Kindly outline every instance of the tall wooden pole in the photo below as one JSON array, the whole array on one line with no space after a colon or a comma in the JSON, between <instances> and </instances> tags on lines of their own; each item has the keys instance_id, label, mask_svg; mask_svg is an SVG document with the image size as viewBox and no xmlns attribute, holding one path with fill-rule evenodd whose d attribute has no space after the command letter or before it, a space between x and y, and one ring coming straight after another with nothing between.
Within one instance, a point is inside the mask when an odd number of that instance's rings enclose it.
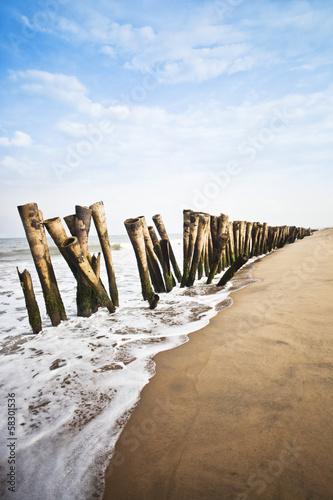
<instances>
[{"instance_id":1,"label":"tall wooden pole","mask_svg":"<svg viewBox=\"0 0 333 500\"><path fill-rule=\"evenodd\" d=\"M144 216L140 216L139 219L141 219L144 238L147 256L148 267L152 282L156 293L161 293L166 292L166 290L157 257L155 253L151 238L146 221Z\"/></svg>"},{"instance_id":2,"label":"tall wooden pole","mask_svg":"<svg viewBox=\"0 0 333 500\"><path fill-rule=\"evenodd\" d=\"M142 224L142 220L138 218L133 219L127 219L124 223L135 253L140 277L143 298L149 302L151 310L152 309L156 308L159 296L154 293L150 283L148 266L147 257Z\"/></svg>"},{"instance_id":3,"label":"tall wooden pole","mask_svg":"<svg viewBox=\"0 0 333 500\"><path fill-rule=\"evenodd\" d=\"M90 205L90 209L92 210L92 215L94 222L101 246L105 262L107 273L108 278L110 295L113 303L117 308L119 305L119 300L114 268L112 259L110 242L109 239L105 212L104 205L102 201Z\"/></svg>"},{"instance_id":4,"label":"tall wooden pole","mask_svg":"<svg viewBox=\"0 0 333 500\"><path fill-rule=\"evenodd\" d=\"M67 319L64 306L61 297L52 265L42 220L36 203L31 203L17 207L22 221L27 238L42 288L47 312L51 320L53 326L57 326L61 321Z\"/></svg>"},{"instance_id":5,"label":"tall wooden pole","mask_svg":"<svg viewBox=\"0 0 333 500\"><path fill-rule=\"evenodd\" d=\"M170 241L163 222L161 215L157 214L152 217L152 218L161 237L161 239L165 239L169 241L170 258L174 271L177 281L180 283L182 279L182 276L175 257Z\"/></svg>"},{"instance_id":6,"label":"tall wooden pole","mask_svg":"<svg viewBox=\"0 0 333 500\"><path fill-rule=\"evenodd\" d=\"M199 214L199 221L196 240L193 257L188 279L186 285L189 286L193 286L195 279L195 277L199 264L202 253L203 247L205 241L206 233L208 222L208 216L205 214Z\"/></svg>"}]
</instances>

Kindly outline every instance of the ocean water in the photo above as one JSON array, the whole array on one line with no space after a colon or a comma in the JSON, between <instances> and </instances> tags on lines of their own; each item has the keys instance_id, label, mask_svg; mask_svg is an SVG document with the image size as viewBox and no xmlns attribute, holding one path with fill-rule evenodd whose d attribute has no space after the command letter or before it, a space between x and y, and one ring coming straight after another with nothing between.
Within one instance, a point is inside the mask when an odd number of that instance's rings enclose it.
<instances>
[{"instance_id":1,"label":"ocean water","mask_svg":"<svg viewBox=\"0 0 333 500\"><path fill-rule=\"evenodd\" d=\"M140 399L140 392L155 372L154 355L161 351L174 348L188 341L188 334L205 326L218 311L232 305L231 292L256 281L251 278L253 259L245 266L248 271L222 289L215 286L218 280L218 275L212 285L205 285L205 277L189 289L176 288L168 294L161 294L157 308L153 312L142 298L138 271L132 246L127 236L110 236L120 302L120 306L114 314L109 314L105 308L88 318L77 318L76 313L76 283L66 263L49 239L49 244L52 262L68 318L57 327L52 326L46 314L41 289L26 239L0 239L0 380L2 396L0 426L1 445L0 474L0 498L39 500L64 500L102 498L105 468L112 456L115 444L133 409ZM27 268L31 274L42 317L43 332L32 336L16 266L22 271ZM10 446L15 437L15 493L8 490ZM9 436L7 394L15 394L14 421L14 435ZM182 235L173 235L170 239L180 268L182 267ZM97 237L91 237L89 246L90 254L100 251ZM108 285L104 263L102 257L101 276L104 285Z\"/></svg>"}]
</instances>

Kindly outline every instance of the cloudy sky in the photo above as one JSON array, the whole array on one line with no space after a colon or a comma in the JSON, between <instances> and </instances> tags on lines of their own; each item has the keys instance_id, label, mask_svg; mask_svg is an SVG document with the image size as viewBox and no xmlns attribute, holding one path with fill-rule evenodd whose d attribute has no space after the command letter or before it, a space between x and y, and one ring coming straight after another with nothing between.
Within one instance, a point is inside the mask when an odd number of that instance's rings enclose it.
<instances>
[{"instance_id":1,"label":"cloudy sky","mask_svg":"<svg viewBox=\"0 0 333 500\"><path fill-rule=\"evenodd\" d=\"M182 208L200 209L213 214L227 213L232 220L267 221L270 225L285 224L318 227L333 225L332 167L333 109L333 3L326 0L222 0L212 1L190 0L86 1L70 0L13 0L1 4L0 170L1 185L0 236L24 236L16 205L36 201L46 218L71 214L75 204L88 205L101 199L105 203L110 234L124 234L123 222L126 218L144 214L148 220L156 213L161 213L170 232L182 232Z\"/></svg>"}]
</instances>

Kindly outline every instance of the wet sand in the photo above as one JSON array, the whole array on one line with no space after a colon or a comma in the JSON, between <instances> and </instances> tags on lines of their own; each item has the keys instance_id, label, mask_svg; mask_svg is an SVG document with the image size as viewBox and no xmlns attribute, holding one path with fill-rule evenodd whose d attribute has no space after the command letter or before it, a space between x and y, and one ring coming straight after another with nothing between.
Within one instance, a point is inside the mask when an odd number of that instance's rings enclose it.
<instances>
[{"instance_id":1,"label":"wet sand","mask_svg":"<svg viewBox=\"0 0 333 500\"><path fill-rule=\"evenodd\" d=\"M156 355L156 374L143 390L141 399L119 439L114 457L107 472L104 500L166 500L229 499L302 500L333 499L333 229L327 229L274 252L255 265L253 277L262 280L232 294L233 305L213 318L207 327L191 334L189 342L173 350Z\"/></svg>"}]
</instances>

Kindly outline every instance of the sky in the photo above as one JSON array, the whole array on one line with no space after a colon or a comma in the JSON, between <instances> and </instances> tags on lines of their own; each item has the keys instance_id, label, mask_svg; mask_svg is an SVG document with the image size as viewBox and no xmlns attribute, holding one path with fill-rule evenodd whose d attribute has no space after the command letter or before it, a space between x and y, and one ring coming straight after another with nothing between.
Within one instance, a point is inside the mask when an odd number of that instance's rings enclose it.
<instances>
[{"instance_id":1,"label":"sky","mask_svg":"<svg viewBox=\"0 0 333 500\"><path fill-rule=\"evenodd\" d=\"M18 205L36 202L46 218L72 214L76 205L89 205L103 199L110 234L125 234L124 219L144 215L150 225L153 214L161 213L169 233L182 233L182 209L189 208L214 214L227 213L231 220L261 221L273 225L293 225L317 228L333 225L332 166L333 140L333 3L326 0L218 0L214 1L186 0L180 3L173 0L106 1L50 0L12 0L0 6L0 172L1 178L0 237L25 237L17 209Z\"/></svg>"}]
</instances>

